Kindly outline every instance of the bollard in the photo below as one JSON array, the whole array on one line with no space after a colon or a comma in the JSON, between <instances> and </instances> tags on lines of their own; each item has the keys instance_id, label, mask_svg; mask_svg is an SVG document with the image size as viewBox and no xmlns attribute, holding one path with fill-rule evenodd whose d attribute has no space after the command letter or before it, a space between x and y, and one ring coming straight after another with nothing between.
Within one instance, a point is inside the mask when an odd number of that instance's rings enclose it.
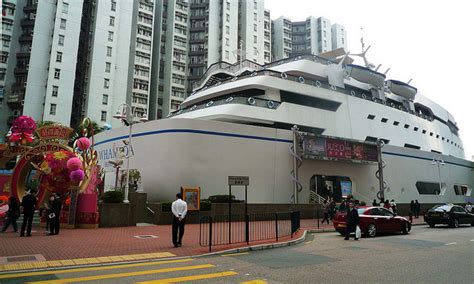
<instances>
[{"instance_id":1,"label":"bollard","mask_svg":"<svg viewBox=\"0 0 474 284\"><path fill-rule=\"evenodd\" d=\"M209 224L209 250L211 253L212 247L212 225L213 227L212 220L212 216L208 217L210 218L209 221L210 219Z\"/></svg>"},{"instance_id":2,"label":"bollard","mask_svg":"<svg viewBox=\"0 0 474 284\"><path fill-rule=\"evenodd\" d=\"M276 240L278 243L278 213L275 213L275 230Z\"/></svg>"}]
</instances>

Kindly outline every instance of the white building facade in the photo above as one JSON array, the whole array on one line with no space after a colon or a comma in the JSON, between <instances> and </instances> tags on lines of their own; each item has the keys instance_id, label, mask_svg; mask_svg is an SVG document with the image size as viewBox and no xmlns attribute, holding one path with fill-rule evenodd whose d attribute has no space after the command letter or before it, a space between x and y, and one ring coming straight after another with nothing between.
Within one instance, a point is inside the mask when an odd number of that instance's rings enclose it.
<instances>
[{"instance_id":1,"label":"white building facade","mask_svg":"<svg viewBox=\"0 0 474 284\"><path fill-rule=\"evenodd\" d=\"M272 21L271 38L272 43L271 47L272 51L272 61L276 61L285 58L290 57L292 50L292 23L290 19L284 17L280 17Z\"/></svg>"}]
</instances>

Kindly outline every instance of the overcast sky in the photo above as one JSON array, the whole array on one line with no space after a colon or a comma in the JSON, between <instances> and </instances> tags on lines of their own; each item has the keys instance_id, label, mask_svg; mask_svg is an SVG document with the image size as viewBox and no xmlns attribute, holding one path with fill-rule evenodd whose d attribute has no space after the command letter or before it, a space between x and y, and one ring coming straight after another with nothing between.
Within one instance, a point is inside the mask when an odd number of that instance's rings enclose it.
<instances>
[{"instance_id":1,"label":"overcast sky","mask_svg":"<svg viewBox=\"0 0 474 284\"><path fill-rule=\"evenodd\" d=\"M344 26L348 34L348 48L351 53L361 52L361 27L363 27L364 43L372 46L367 57L374 65L382 64L381 71L391 68L386 79L395 79L406 82L413 77L411 85L418 88L418 92L439 104L450 112L456 120L467 158L471 160L474 153L474 86L469 85L474 82L474 55L472 51L474 43L474 16L470 1L455 0L451 1L403 0L392 1L360 0L328 0L324 1L308 0L265 0L265 8L271 10L271 18L275 19L283 15L294 21L304 20L309 16L328 18L333 23L338 23Z\"/></svg>"}]
</instances>

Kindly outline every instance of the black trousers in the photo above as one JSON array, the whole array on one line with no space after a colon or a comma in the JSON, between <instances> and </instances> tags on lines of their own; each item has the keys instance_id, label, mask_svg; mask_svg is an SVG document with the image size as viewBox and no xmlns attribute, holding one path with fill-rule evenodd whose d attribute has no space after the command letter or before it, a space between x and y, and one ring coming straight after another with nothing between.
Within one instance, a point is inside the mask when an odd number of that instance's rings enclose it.
<instances>
[{"instance_id":1,"label":"black trousers","mask_svg":"<svg viewBox=\"0 0 474 284\"><path fill-rule=\"evenodd\" d=\"M327 212L322 213L324 214L324 218L323 218L322 222L323 224L326 219L328 225L329 223L329 213Z\"/></svg>"},{"instance_id":2,"label":"black trousers","mask_svg":"<svg viewBox=\"0 0 474 284\"><path fill-rule=\"evenodd\" d=\"M58 234L60 229L60 225L59 214L52 218L50 220L49 226L50 230L50 234Z\"/></svg>"},{"instance_id":3,"label":"black trousers","mask_svg":"<svg viewBox=\"0 0 474 284\"><path fill-rule=\"evenodd\" d=\"M2 232L5 232L9 226L11 224L13 227L14 232L17 232L18 228L17 227L17 218L12 217L8 217L5 221L4 225L2 229Z\"/></svg>"},{"instance_id":4,"label":"black trousers","mask_svg":"<svg viewBox=\"0 0 474 284\"><path fill-rule=\"evenodd\" d=\"M34 213L34 212L30 214L24 214L24 217L21 229L20 235L23 236L25 235L25 229L27 225L26 234L27 232L27 236L31 235L32 224Z\"/></svg>"},{"instance_id":5,"label":"black trousers","mask_svg":"<svg viewBox=\"0 0 474 284\"><path fill-rule=\"evenodd\" d=\"M173 218L172 231L172 241L175 246L180 245L181 245L185 229L185 219L178 221L180 220L176 217Z\"/></svg>"},{"instance_id":6,"label":"black trousers","mask_svg":"<svg viewBox=\"0 0 474 284\"><path fill-rule=\"evenodd\" d=\"M349 239L350 235L351 232L355 232L356 230L356 226L358 225L348 225L346 228L345 234L345 238L348 239ZM354 235L354 239L356 239L356 235Z\"/></svg>"}]
</instances>

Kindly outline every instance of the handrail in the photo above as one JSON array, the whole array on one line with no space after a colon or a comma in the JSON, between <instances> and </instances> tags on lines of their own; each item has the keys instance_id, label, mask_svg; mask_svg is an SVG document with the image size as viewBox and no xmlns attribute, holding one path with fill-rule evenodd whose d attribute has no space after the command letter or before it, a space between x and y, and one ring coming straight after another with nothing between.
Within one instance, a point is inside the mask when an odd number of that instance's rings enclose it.
<instances>
[{"instance_id":1,"label":"handrail","mask_svg":"<svg viewBox=\"0 0 474 284\"><path fill-rule=\"evenodd\" d=\"M155 214L157 213L150 208L151 207L146 206L146 208L150 213Z\"/></svg>"},{"instance_id":2,"label":"handrail","mask_svg":"<svg viewBox=\"0 0 474 284\"><path fill-rule=\"evenodd\" d=\"M310 191L310 204L313 201L318 204L324 204L326 201L327 200L315 192L314 191Z\"/></svg>"}]
</instances>

